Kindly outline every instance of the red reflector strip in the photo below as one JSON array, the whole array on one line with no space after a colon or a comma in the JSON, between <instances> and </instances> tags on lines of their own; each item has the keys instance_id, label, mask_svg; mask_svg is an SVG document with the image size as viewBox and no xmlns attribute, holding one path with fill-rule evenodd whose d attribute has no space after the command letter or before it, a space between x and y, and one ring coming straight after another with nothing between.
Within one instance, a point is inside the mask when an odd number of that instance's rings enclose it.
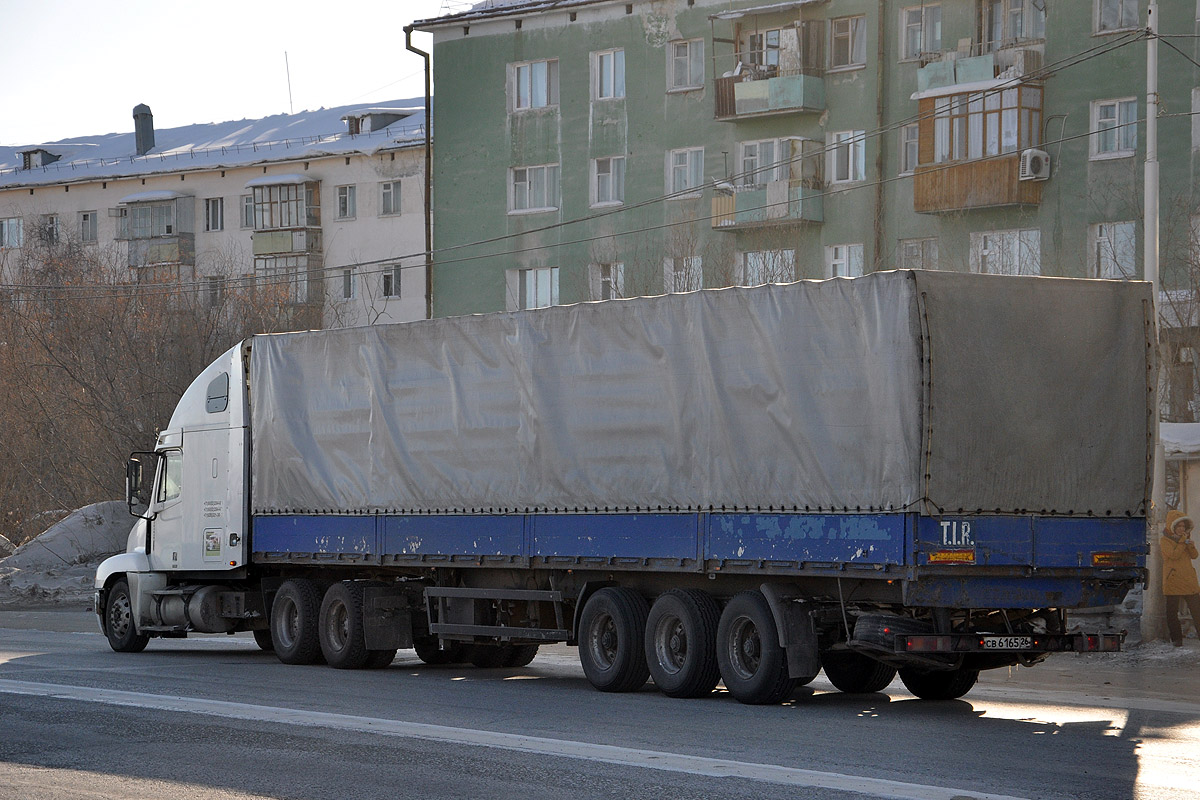
<instances>
[{"instance_id":1,"label":"red reflector strip","mask_svg":"<svg viewBox=\"0 0 1200 800\"><path fill-rule=\"evenodd\" d=\"M939 550L928 552L928 563L933 564L975 564L975 550L953 549L955 550Z\"/></svg>"},{"instance_id":2,"label":"red reflector strip","mask_svg":"<svg viewBox=\"0 0 1200 800\"><path fill-rule=\"evenodd\" d=\"M1136 557L1134 553L1128 552L1094 552L1092 555L1092 565L1098 567L1113 567L1136 566Z\"/></svg>"},{"instance_id":3,"label":"red reflector strip","mask_svg":"<svg viewBox=\"0 0 1200 800\"><path fill-rule=\"evenodd\" d=\"M952 651L951 637L931 635L917 635L905 637L905 650L916 652L948 652Z\"/></svg>"}]
</instances>

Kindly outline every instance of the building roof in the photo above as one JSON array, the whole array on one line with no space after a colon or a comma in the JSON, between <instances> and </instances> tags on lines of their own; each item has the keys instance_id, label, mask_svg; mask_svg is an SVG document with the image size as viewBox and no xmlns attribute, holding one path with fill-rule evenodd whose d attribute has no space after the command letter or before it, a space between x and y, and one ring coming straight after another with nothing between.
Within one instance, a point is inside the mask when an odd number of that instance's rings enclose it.
<instances>
[{"instance_id":1,"label":"building roof","mask_svg":"<svg viewBox=\"0 0 1200 800\"><path fill-rule=\"evenodd\" d=\"M413 22L411 28L422 29L448 24L459 24L491 18L544 12L602 3L614 3L620 0L485 0L475 3L468 11Z\"/></svg>"},{"instance_id":2,"label":"building roof","mask_svg":"<svg viewBox=\"0 0 1200 800\"><path fill-rule=\"evenodd\" d=\"M424 141L424 97L381 104L353 105L288 114L279 114L259 119L197 124L154 130L156 146L143 156L137 156L133 119L127 132L8 147L0 146L0 189L144 176L160 173L229 168L352 153L370 154L386 149L418 145ZM349 135L344 117L373 115L382 112L400 117L379 130ZM52 163L23 170L23 153L41 149L61 158Z\"/></svg>"}]
</instances>

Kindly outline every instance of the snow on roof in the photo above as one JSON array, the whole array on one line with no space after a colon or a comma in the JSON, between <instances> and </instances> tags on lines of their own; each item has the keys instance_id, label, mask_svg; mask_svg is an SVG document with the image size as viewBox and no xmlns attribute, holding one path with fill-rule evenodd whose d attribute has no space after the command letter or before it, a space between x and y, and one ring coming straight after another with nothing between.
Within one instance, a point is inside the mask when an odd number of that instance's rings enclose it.
<instances>
[{"instance_id":1,"label":"snow on roof","mask_svg":"<svg viewBox=\"0 0 1200 800\"><path fill-rule=\"evenodd\" d=\"M788 2L780 2L741 9L721 12L710 15L709 19L731 20L753 15L777 13L789 11L814 2L821 2L821 0L792 0Z\"/></svg>"},{"instance_id":2,"label":"snow on roof","mask_svg":"<svg viewBox=\"0 0 1200 800\"><path fill-rule=\"evenodd\" d=\"M601 3L614 3L618 0L485 0L474 5L468 11L424 20L417 20L410 26L415 29L423 29L444 24L457 24L478 20L509 15L534 13Z\"/></svg>"},{"instance_id":3,"label":"snow on roof","mask_svg":"<svg viewBox=\"0 0 1200 800\"><path fill-rule=\"evenodd\" d=\"M186 196L179 192L171 190L152 190L131 194L119 199L118 204L125 204L147 202L159 202L181 198Z\"/></svg>"},{"instance_id":4,"label":"snow on roof","mask_svg":"<svg viewBox=\"0 0 1200 800\"><path fill-rule=\"evenodd\" d=\"M373 154L381 149L416 145L424 141L424 97L387 103L382 106L346 106L270 116L259 119L196 124L155 130L156 147L144 156L137 156L132 118L127 132L67 139L53 142L0 147L0 189L118 178L186 170L217 169L352 153ZM380 113L399 114L400 118L382 129L350 136L342 118ZM33 149L43 149L62 158L46 166L25 170L21 153Z\"/></svg>"},{"instance_id":5,"label":"snow on roof","mask_svg":"<svg viewBox=\"0 0 1200 800\"><path fill-rule=\"evenodd\" d=\"M297 173L291 174L273 175L261 176L250 180L245 184L245 188L253 188L257 186L280 185L300 185L316 179Z\"/></svg>"}]
</instances>

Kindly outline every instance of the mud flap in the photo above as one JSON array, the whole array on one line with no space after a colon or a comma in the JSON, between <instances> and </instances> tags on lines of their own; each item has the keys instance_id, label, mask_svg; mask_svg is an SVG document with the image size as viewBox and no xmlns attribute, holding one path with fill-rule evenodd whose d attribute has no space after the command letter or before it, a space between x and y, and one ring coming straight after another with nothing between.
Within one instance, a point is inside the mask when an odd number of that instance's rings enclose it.
<instances>
[{"instance_id":1,"label":"mud flap","mask_svg":"<svg viewBox=\"0 0 1200 800\"><path fill-rule=\"evenodd\" d=\"M413 647L412 612L409 598L405 592L396 588L379 586L364 587L363 606L364 640L368 650L408 649Z\"/></svg>"},{"instance_id":2,"label":"mud flap","mask_svg":"<svg viewBox=\"0 0 1200 800\"><path fill-rule=\"evenodd\" d=\"M821 670L816 629L808 603L782 597L773 584L762 584L761 590L767 601L775 620L780 644L785 650L790 678L811 679Z\"/></svg>"}]
</instances>

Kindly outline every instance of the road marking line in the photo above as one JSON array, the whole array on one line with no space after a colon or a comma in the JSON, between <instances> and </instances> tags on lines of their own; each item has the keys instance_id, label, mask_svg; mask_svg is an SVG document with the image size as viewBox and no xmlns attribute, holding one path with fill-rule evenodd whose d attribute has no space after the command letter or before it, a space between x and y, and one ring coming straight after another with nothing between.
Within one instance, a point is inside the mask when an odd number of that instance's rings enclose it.
<instances>
[{"instance_id":1,"label":"road marking line","mask_svg":"<svg viewBox=\"0 0 1200 800\"><path fill-rule=\"evenodd\" d=\"M0 693L99 703L109 705L205 715L247 721L289 724L378 734L483 747L712 777L740 778L792 786L828 789L899 800L1024 800L1010 796L822 771L583 742L367 717L194 698L144 694L118 690L0 679Z\"/></svg>"}]
</instances>

